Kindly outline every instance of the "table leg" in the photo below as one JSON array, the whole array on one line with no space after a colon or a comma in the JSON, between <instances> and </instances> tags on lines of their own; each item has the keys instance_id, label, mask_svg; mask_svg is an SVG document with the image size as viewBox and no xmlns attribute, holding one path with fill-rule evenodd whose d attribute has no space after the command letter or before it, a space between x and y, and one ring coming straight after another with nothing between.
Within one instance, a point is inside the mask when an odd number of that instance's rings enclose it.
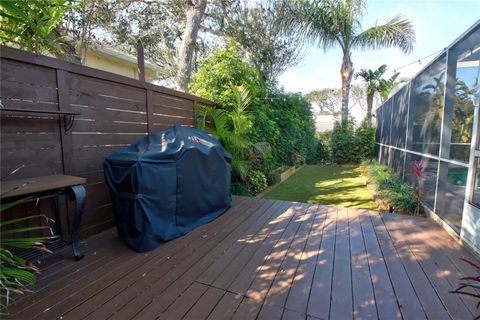
<instances>
[{"instance_id":1,"label":"table leg","mask_svg":"<svg viewBox=\"0 0 480 320\"><path fill-rule=\"evenodd\" d=\"M75 201L75 212L73 224L72 229L71 238L73 253L76 260L83 259L84 255L80 253L78 246L78 233L81 222L82 216L84 211L86 198L86 191L83 185L80 185L69 187L69 198Z\"/></svg>"}]
</instances>

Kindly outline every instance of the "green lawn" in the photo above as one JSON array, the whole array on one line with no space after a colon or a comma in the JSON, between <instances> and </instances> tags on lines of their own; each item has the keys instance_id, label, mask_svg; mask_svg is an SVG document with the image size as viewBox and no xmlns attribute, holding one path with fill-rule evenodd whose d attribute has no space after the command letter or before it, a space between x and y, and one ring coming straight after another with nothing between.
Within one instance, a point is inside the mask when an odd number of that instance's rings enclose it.
<instances>
[{"instance_id":1,"label":"green lawn","mask_svg":"<svg viewBox=\"0 0 480 320\"><path fill-rule=\"evenodd\" d=\"M357 166L341 166L335 165L327 166L307 165L271 191L263 196L263 198L312 203L318 203L328 205L359 208L372 209L376 210L377 208L371 194L368 190L360 173Z\"/></svg>"}]
</instances>

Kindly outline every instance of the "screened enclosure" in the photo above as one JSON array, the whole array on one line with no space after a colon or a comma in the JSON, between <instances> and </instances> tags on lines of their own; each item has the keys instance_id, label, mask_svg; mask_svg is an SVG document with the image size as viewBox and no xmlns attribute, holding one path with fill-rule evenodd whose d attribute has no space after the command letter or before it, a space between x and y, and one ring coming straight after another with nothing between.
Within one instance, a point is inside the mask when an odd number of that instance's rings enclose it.
<instances>
[{"instance_id":1,"label":"screened enclosure","mask_svg":"<svg viewBox=\"0 0 480 320\"><path fill-rule=\"evenodd\" d=\"M479 124L480 84L480 20L439 55L412 79L376 110L377 131L376 140L376 155L379 162L388 166L410 184L418 187L424 196L424 204L428 211L443 221L447 228L458 234L461 238L476 251L480 253L480 167ZM422 176L419 180L413 175L412 168L414 164L422 164Z\"/></svg>"}]
</instances>

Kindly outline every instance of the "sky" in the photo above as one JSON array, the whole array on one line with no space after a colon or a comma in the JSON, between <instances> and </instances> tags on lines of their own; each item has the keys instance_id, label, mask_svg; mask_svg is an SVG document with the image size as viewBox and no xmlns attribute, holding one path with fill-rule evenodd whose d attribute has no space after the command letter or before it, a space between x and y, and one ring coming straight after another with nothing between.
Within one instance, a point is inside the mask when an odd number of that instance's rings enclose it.
<instances>
[{"instance_id":1,"label":"sky","mask_svg":"<svg viewBox=\"0 0 480 320\"><path fill-rule=\"evenodd\" d=\"M399 49L389 49L373 51L353 51L352 58L355 72L363 68L374 69L385 63L388 67L386 76L391 76L396 68L400 72L400 78L406 77L411 78L435 57L434 53L438 52L449 45L480 19L480 0L367 0L367 11L362 20L362 26L364 30L376 24L383 24L396 14L400 14L411 21L414 27L416 40L413 51L408 55L404 55ZM304 57L298 65L287 70L279 77L279 83L286 91L307 93L314 89L331 88L338 88L342 85L339 72L342 60L341 50L337 49L326 52L314 46L308 46ZM414 62L410 66L401 68L400 67ZM357 79L354 83L361 82Z\"/></svg>"}]
</instances>

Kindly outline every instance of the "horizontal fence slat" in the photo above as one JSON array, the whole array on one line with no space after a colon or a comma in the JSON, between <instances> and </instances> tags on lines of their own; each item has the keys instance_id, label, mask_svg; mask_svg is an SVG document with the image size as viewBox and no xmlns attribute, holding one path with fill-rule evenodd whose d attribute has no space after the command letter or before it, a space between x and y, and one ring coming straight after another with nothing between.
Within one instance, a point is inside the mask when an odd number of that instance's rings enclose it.
<instances>
[{"instance_id":1,"label":"horizontal fence slat","mask_svg":"<svg viewBox=\"0 0 480 320\"><path fill-rule=\"evenodd\" d=\"M75 132L100 132L127 133L132 133L147 132L147 123L127 121L123 120L124 121L113 120L115 121L86 119L80 118L76 118L74 124L72 128Z\"/></svg>"},{"instance_id":2,"label":"horizontal fence slat","mask_svg":"<svg viewBox=\"0 0 480 320\"><path fill-rule=\"evenodd\" d=\"M2 97L1 102L5 108L20 109L24 110L25 109L31 110L48 111L58 111L58 102L51 102L49 103L30 100L21 100L3 99ZM2 111L1 115L8 115L12 114L19 115L24 115L30 117L42 119L40 118L58 118L58 115L52 115L32 113L21 112L7 111Z\"/></svg>"},{"instance_id":3,"label":"horizontal fence slat","mask_svg":"<svg viewBox=\"0 0 480 320\"><path fill-rule=\"evenodd\" d=\"M46 102L57 103L57 92L56 88L45 87L41 86L34 86L22 83L7 81L2 81L0 87L1 89L0 94L2 99L17 99L30 100L42 102Z\"/></svg>"},{"instance_id":4,"label":"horizontal fence slat","mask_svg":"<svg viewBox=\"0 0 480 320\"><path fill-rule=\"evenodd\" d=\"M146 136L146 132L136 134L130 133L122 134L108 133L94 134L96 133L88 134L72 134L72 139L74 147L77 146L103 146L123 144L129 144L137 141L141 139Z\"/></svg>"},{"instance_id":5,"label":"horizontal fence slat","mask_svg":"<svg viewBox=\"0 0 480 320\"><path fill-rule=\"evenodd\" d=\"M6 59L2 59L0 78L2 82L7 81L12 82L23 83L32 85L48 87L52 88L56 88L56 78L55 69L49 68L44 67L32 64L26 64L24 63Z\"/></svg>"},{"instance_id":6,"label":"horizontal fence slat","mask_svg":"<svg viewBox=\"0 0 480 320\"><path fill-rule=\"evenodd\" d=\"M58 132L59 121L58 116L51 118L34 118L27 116L23 114L2 114L0 120L0 124L3 128L2 130L2 134L20 133L24 133L33 132L38 133L47 132L57 134Z\"/></svg>"},{"instance_id":7,"label":"horizontal fence slat","mask_svg":"<svg viewBox=\"0 0 480 320\"><path fill-rule=\"evenodd\" d=\"M85 106L70 104L72 112L79 113L78 117L82 119L97 119L101 120L106 119L113 119L117 121L143 122L147 122L147 117L145 112L137 112L127 111L119 109L113 107L109 108L90 106Z\"/></svg>"}]
</instances>

